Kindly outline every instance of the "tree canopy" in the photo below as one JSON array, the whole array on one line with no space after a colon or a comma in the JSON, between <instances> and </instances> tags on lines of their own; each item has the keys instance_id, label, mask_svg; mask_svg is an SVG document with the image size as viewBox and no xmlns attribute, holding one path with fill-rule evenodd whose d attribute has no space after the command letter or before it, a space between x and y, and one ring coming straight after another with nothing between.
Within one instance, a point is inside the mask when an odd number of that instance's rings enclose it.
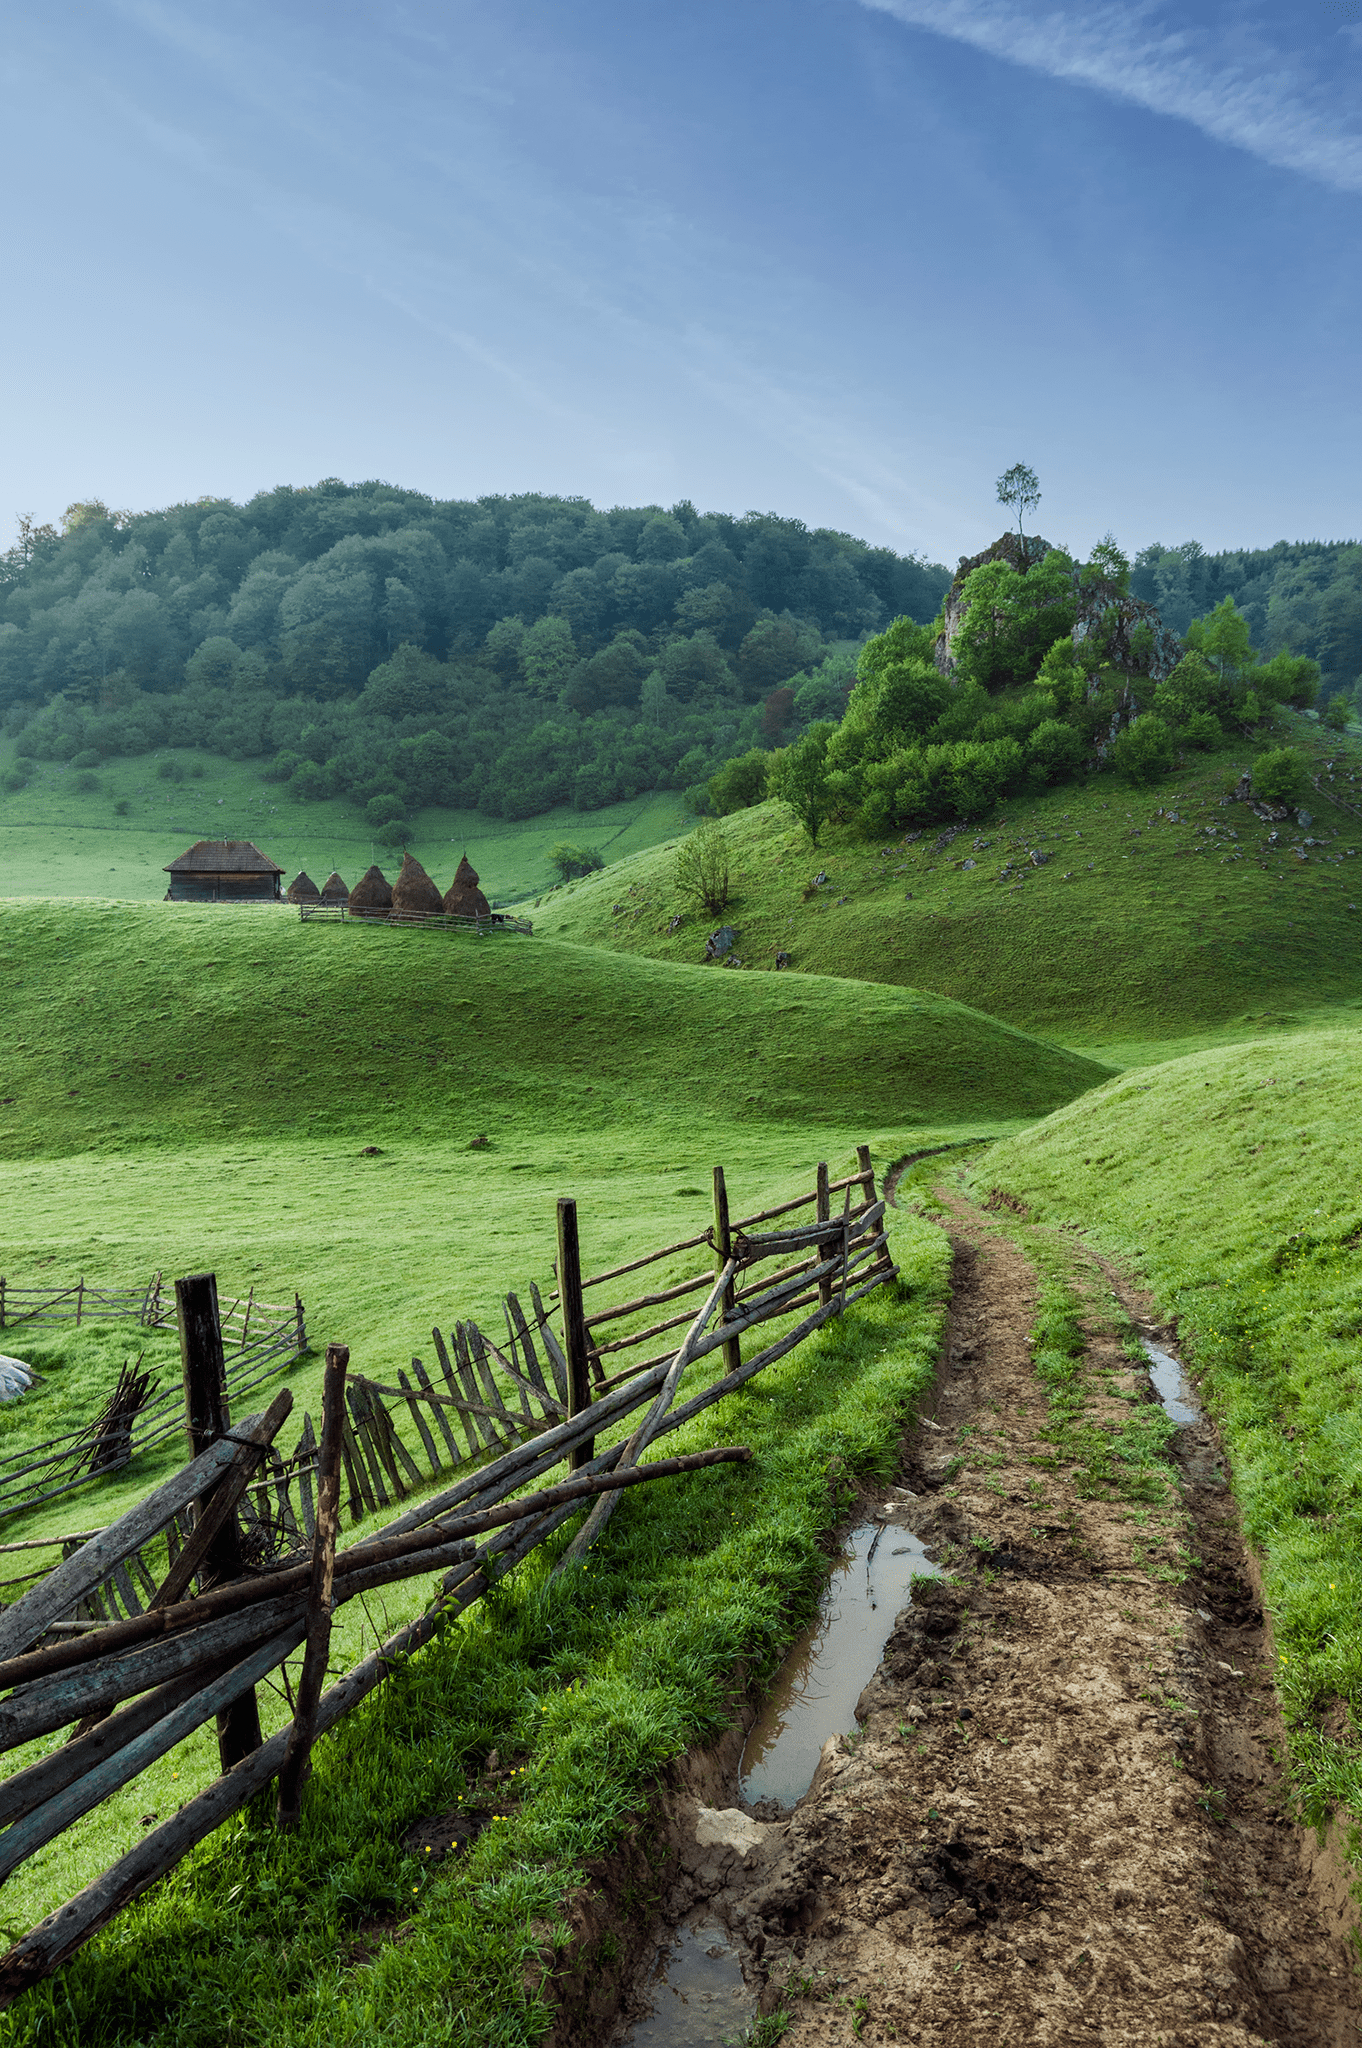
<instances>
[{"instance_id":1,"label":"tree canopy","mask_svg":"<svg viewBox=\"0 0 1362 2048\"><path fill-rule=\"evenodd\" d=\"M239 505L211 499L140 514L112 512L97 499L69 507L60 532L28 522L0 564L0 713L26 753L69 758L193 745L266 761L302 795L344 794L369 809L444 801L521 817L568 799L587 809L661 785L696 785L760 738L791 737L828 708L807 700L810 687L841 706L858 644L900 614L931 620L950 580L944 567L772 514L699 513L690 502L599 510L584 499L534 495L441 501L382 483L327 480L305 490L282 486Z\"/></svg>"}]
</instances>

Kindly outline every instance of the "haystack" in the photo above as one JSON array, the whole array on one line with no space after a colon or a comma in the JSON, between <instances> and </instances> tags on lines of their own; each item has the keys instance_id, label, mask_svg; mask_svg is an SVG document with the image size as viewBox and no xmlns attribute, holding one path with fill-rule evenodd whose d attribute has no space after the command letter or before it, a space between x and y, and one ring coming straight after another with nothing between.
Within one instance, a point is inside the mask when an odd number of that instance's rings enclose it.
<instances>
[{"instance_id":1,"label":"haystack","mask_svg":"<svg viewBox=\"0 0 1362 2048\"><path fill-rule=\"evenodd\" d=\"M321 902L321 892L305 871L300 871L286 889L286 899L293 904Z\"/></svg>"},{"instance_id":2,"label":"haystack","mask_svg":"<svg viewBox=\"0 0 1362 2048\"><path fill-rule=\"evenodd\" d=\"M365 917L385 917L392 907L393 889L377 865L371 865L349 894L348 902L350 914Z\"/></svg>"},{"instance_id":3,"label":"haystack","mask_svg":"<svg viewBox=\"0 0 1362 2048\"><path fill-rule=\"evenodd\" d=\"M406 852L398 879L392 890L392 911L398 914L427 916L440 914L443 907L440 893L422 865Z\"/></svg>"},{"instance_id":4,"label":"haystack","mask_svg":"<svg viewBox=\"0 0 1362 2048\"><path fill-rule=\"evenodd\" d=\"M479 877L464 853L452 884L443 899L443 908L446 913L470 917L486 917L490 915L490 906L478 887Z\"/></svg>"},{"instance_id":5,"label":"haystack","mask_svg":"<svg viewBox=\"0 0 1362 2048\"><path fill-rule=\"evenodd\" d=\"M321 890L321 901L332 904L348 902L349 891L339 873L333 870Z\"/></svg>"}]
</instances>

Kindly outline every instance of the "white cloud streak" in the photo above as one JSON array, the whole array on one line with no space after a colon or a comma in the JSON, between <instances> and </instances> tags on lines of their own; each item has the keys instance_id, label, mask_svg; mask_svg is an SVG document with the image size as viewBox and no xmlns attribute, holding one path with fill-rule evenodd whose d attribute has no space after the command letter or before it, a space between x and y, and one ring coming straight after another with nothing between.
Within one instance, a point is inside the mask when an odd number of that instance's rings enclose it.
<instances>
[{"instance_id":1,"label":"white cloud streak","mask_svg":"<svg viewBox=\"0 0 1362 2048\"><path fill-rule=\"evenodd\" d=\"M1206 30L1170 26L1152 6L1098 6L1031 13L989 0L859 0L865 8L972 47L1000 59L1185 122L1217 141L1235 146L1273 166L1298 172L1345 193L1362 193L1362 139L1354 107L1341 104L1332 81L1313 74L1303 54L1269 50L1259 41L1237 54ZM1331 55L1352 55L1351 37L1343 36Z\"/></svg>"}]
</instances>

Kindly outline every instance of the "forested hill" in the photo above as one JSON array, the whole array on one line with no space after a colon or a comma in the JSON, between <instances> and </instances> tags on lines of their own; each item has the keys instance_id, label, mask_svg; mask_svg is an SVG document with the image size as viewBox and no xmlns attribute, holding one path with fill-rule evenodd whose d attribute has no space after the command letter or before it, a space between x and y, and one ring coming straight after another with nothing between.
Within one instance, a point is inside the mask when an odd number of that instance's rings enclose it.
<instances>
[{"instance_id":1,"label":"forested hill","mask_svg":"<svg viewBox=\"0 0 1362 2048\"><path fill-rule=\"evenodd\" d=\"M1244 614L1254 643L1269 655L1284 651L1308 656L1320 663L1325 694L1352 689L1362 675L1362 547L1354 542L1279 542L1269 549L1206 553L1196 541L1170 548L1154 543L1136 556L1131 577L1132 594L1156 605L1167 627L1184 636L1193 619L1209 613L1229 595Z\"/></svg>"},{"instance_id":2,"label":"forested hill","mask_svg":"<svg viewBox=\"0 0 1362 2048\"><path fill-rule=\"evenodd\" d=\"M569 798L587 809L661 785L697 784L734 752L841 710L859 643L899 614L930 621L950 580L945 568L773 515L699 514L690 503L597 511L587 500L533 495L441 501L379 483L325 481L307 489L280 487L240 505L216 499L140 514L111 514L98 501L69 508L61 532L28 526L0 564L0 712L24 759L54 756L92 767L108 755L190 745L265 760L303 796L341 794L363 805L375 830L432 800L524 817Z\"/></svg>"}]
</instances>

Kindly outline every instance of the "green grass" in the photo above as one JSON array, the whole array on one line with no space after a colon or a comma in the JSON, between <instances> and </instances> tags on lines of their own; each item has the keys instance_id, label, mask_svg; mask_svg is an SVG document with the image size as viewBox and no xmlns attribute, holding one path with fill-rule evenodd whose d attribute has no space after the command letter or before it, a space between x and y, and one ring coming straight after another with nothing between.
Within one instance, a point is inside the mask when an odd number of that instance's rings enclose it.
<instances>
[{"instance_id":1,"label":"green grass","mask_svg":"<svg viewBox=\"0 0 1362 2048\"><path fill-rule=\"evenodd\" d=\"M356 1368L386 1380L456 1316L494 1316L503 1289L548 1274L554 1251L554 1196L577 1195L589 1271L704 1228L711 1165L724 1163L736 1214L805 1187L820 1156L841 1174L867 1140L879 1167L921 1145L1009 1130L1106 1078L1107 1070L936 997L821 978L725 976L548 941L302 923L290 911L15 901L0 906L3 1269L15 1284L72 1277L125 1282L211 1267L224 1294L304 1295L314 1342L348 1341ZM394 2028L435 2010L426 2039L483 2039L440 2013L449 1988L502 2026L533 1913L551 1911L577 1864L641 1797L662 1756L713 1726L720 1678L739 1656L764 1670L805 1612L820 1568L817 1537L839 1509L828 1461L856 1470L889 1454L897 1419L925 1373L944 1283L942 1238L912 1223L906 1252L920 1284L911 1302L877 1301L708 1421L719 1438L750 1436L760 1453L757 1477L620 1512L610 1529L624 1559L610 1608L543 1589L537 1564L428 1663L453 1733L415 1742L402 1715L427 1715L426 1678L413 1676L415 1706L378 1702L331 1747L328 1817L285 1855L265 1832L241 1822L79 1964L82 2038L142 2038L150 2007L173 2006L172 2039L234 2039L254 1998L281 2002L251 2039L362 2039L369 1985L390 1980ZM351 1922L406 1901L401 1829L465 1787L478 1744L522 1743L541 1662L562 1674L570 1654L598 1691L585 1747L556 1688L547 1719L566 1745L522 1836L479 1849L458 1899L442 1900L426 1945L383 1955L330 2035L316 2016L352 1974L336 1960ZM11 1926L30 1924L138 1839L142 1812L166 1813L216 1772L207 1729L14 1875L4 1893ZM122 1358L140 1347L173 1378L176 1347L126 1324L3 1338L48 1375L42 1389L0 1413L0 1442L13 1449L92 1413ZM5 1537L93 1526L122 1510L182 1455L176 1446L6 1527ZM426 1601L416 1581L341 1615L332 1654L343 1668ZM287 1898L319 1896L287 1962L256 1944ZM315 1414L321 1365L314 1351L288 1382ZM33 2038L71 2038L66 2021L33 2020ZM29 2000L32 2011L68 2011L65 1989ZM266 1729L287 1718L286 1701L262 1694ZM470 1948L479 1915L492 1930L484 1963ZM210 1994L190 1981L221 1948ZM654 1531L641 1553L625 1547L634 1526Z\"/></svg>"},{"instance_id":2,"label":"green grass","mask_svg":"<svg viewBox=\"0 0 1362 2048\"><path fill-rule=\"evenodd\" d=\"M517 2048L538 2038L551 2016L538 1994L541 1953L563 1943L562 1904L586 1864L636 1824L654 1868L663 1856L646 1823L649 1794L671 1758L726 1725L734 1677L763 1680L816 1600L826 1562L819 1542L853 1499L855 1483L889 1478L897 1433L932 1379L950 1251L943 1234L908 1216L895 1223L894 1248L907 1284L881 1293L668 1443L679 1451L722 1440L749 1442L755 1459L629 1498L582 1570L553 1582L540 1554L408 1665L319 1745L300 1834L277 1838L265 1809L230 1822L51 1983L35 1988L0 2025L0 2037L18 2045L145 2043L148 2048L216 2048L219 2042L473 2044ZM489 1828L464 1859L429 1870L401 1848L403 1832L421 1817L470 1799L492 1749L513 1777L514 1816ZM168 1778L169 1763L138 1782L137 1801L162 1810L184 1790ZM7 1911L22 1924L38 1897L32 1882L25 1897L6 1891ZM621 1908L647 1915L657 1902L646 1886ZM87 1830L85 1845L95 1868L110 1839ZM61 1876L79 1860L68 1845Z\"/></svg>"},{"instance_id":3,"label":"green grass","mask_svg":"<svg viewBox=\"0 0 1362 2048\"><path fill-rule=\"evenodd\" d=\"M42 762L27 788L0 792L0 896L85 897L154 901L166 894L165 866L198 837L252 839L284 869L286 883L301 867L320 885L334 866L351 885L373 860L394 876L402 855L374 839L358 808L340 799L306 803L283 786L263 781L259 762L237 762L201 750L180 748L149 757L113 758L98 770L96 791L77 790L77 773L62 763ZM586 814L564 806L525 821L495 820L474 811L429 806L415 813L408 845L444 889L467 849L490 901L529 900L553 884L547 850L559 839L596 846L609 862L680 833L691 823L679 793L658 792ZM183 781L162 780L156 770L161 760L172 760L185 772ZM0 745L0 777L13 766L13 744Z\"/></svg>"},{"instance_id":4,"label":"green grass","mask_svg":"<svg viewBox=\"0 0 1362 2048\"><path fill-rule=\"evenodd\" d=\"M1090 1048L1119 1065L1310 1022L1339 1005L1362 1006L1362 820L1328 795L1362 806L1362 750L1351 736L1326 749L1316 725L1301 719L1294 735L1325 774L1324 794L1308 797L1319 846L1304 867L1286 848L1296 829L1280 827L1278 851L1264 851L1268 830L1246 805L1219 802L1252 748L1199 757L1150 791L1136 792L1107 776L1019 800L938 852L936 827L917 840L868 843L849 827L827 829L815 853L783 807L767 804L724 820L732 848L733 893L724 917L739 929L738 950L748 968L772 968L778 947L805 971L936 990L1031 1031ZM548 897L537 915L542 931L622 952L698 962L716 918L685 904L674 886L671 851L654 846ZM1030 867L1026 846L1050 855L1044 866ZM1183 822L1172 825L1159 811L1176 810ZM810 890L820 870L829 882Z\"/></svg>"},{"instance_id":5,"label":"green grass","mask_svg":"<svg viewBox=\"0 0 1362 2048\"><path fill-rule=\"evenodd\" d=\"M1122 1077L987 1153L978 1168L981 1185L1000 1185L1025 1201L1040 1222L1081 1226L1110 1252L1147 1274L1163 1312L1178 1318L1181 1347L1221 1428L1248 1537L1261 1560L1279 1655L1278 1685L1290 1722L1296 1781L1305 1813L1318 1820L1336 1803L1362 1814L1362 1753L1356 1733L1362 1710L1362 1309L1362 1200L1359 1196L1357 1133L1362 1112L1362 1031L1339 1028L1206 1052Z\"/></svg>"},{"instance_id":6,"label":"green grass","mask_svg":"<svg viewBox=\"0 0 1362 2048\"><path fill-rule=\"evenodd\" d=\"M819 978L722 976L540 940L300 922L289 910L14 902L0 907L0 1195L6 1219L2 1269L14 1285L73 1279L142 1284L155 1271L216 1270L224 1298L253 1287L270 1302L302 1293L314 1342L347 1341L357 1369L386 1380L455 1316L495 1317L504 1288L546 1278L554 1256L555 1196L577 1195L587 1270L597 1271L706 1226L712 1164L726 1165L734 1214L748 1213L804 1184L820 1156L844 1171L864 1140L882 1165L920 1143L1012 1128L1106 1078L1106 1070L934 997ZM71 1412L56 1370L45 1388L0 1414L5 1442L55 1433ZM137 1465L99 1488L110 1513L144 1489L152 1469ZM300 1402L316 1401L321 1366L314 1355L291 1376ZM73 1526L61 1503L38 1516L42 1529ZM109 1339L134 1351L141 1337L131 1324Z\"/></svg>"}]
</instances>

